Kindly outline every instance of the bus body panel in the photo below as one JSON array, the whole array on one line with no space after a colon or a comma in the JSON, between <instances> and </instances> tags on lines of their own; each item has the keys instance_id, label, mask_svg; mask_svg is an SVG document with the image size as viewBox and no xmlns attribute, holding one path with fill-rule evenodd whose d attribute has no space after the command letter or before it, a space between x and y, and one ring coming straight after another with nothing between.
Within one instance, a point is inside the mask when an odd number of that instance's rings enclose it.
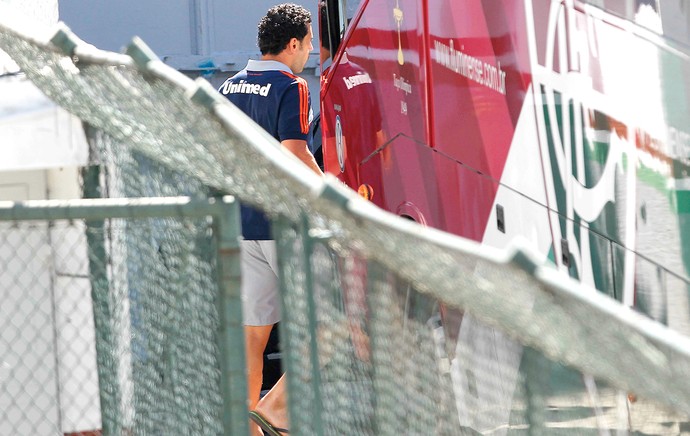
<instances>
[{"instance_id":1,"label":"bus body panel","mask_svg":"<svg viewBox=\"0 0 690 436\"><path fill-rule=\"evenodd\" d=\"M497 4L475 0L390 0L365 2L347 32L322 87L322 121L325 167L355 189L366 183L371 189L374 203L394 213L493 246L503 247L519 236L568 274L665 322L673 309L667 300L671 293L686 302L690 272L690 67L686 43L664 37L662 14L648 5L621 0L598 2L598 8L585 2L538 0L513 0ZM690 333L690 324L681 328Z\"/></svg>"},{"instance_id":2,"label":"bus body panel","mask_svg":"<svg viewBox=\"0 0 690 436\"><path fill-rule=\"evenodd\" d=\"M568 0L509 0L502 2L471 0L364 0L324 76L321 105L325 168L357 191L361 186L373 203L390 212L501 249L520 239L562 272L685 334L690 334L690 72L688 20L673 20L653 2L626 0L602 0L593 3ZM460 311L440 309L451 364L450 377L460 424L481 432L503 433L508 428L524 350L517 343ZM635 413L623 399L610 412L627 423ZM596 395L596 385L590 378L574 381L585 395ZM669 29L671 22L687 27Z\"/></svg>"}]
</instances>

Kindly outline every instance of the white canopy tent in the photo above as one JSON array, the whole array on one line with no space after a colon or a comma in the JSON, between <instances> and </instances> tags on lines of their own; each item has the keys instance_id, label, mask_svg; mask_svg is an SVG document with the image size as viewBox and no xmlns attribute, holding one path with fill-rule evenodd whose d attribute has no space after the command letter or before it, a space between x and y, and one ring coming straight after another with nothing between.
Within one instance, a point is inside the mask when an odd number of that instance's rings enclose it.
<instances>
[{"instance_id":1,"label":"white canopy tent","mask_svg":"<svg viewBox=\"0 0 690 436\"><path fill-rule=\"evenodd\" d=\"M76 186L76 168L87 163L88 149L80 121L56 105L24 77L18 66L5 52L0 51L0 148L3 157L0 161L0 200L19 200L57 198L74 198ZM58 0L0 0L3 15L10 16L13 22L27 26L48 28L58 22Z\"/></svg>"},{"instance_id":2,"label":"white canopy tent","mask_svg":"<svg viewBox=\"0 0 690 436\"><path fill-rule=\"evenodd\" d=\"M0 145L4 159L0 159L0 171L39 170L63 167L83 166L87 163L88 149L85 137L79 120L53 103L20 73L8 73L0 79Z\"/></svg>"}]
</instances>

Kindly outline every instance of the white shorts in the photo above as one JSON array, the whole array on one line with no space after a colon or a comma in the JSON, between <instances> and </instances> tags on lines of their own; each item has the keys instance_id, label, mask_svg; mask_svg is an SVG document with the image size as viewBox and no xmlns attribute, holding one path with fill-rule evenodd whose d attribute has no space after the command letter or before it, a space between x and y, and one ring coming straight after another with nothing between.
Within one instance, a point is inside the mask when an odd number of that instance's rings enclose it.
<instances>
[{"instance_id":1,"label":"white shorts","mask_svg":"<svg viewBox=\"0 0 690 436\"><path fill-rule=\"evenodd\" d=\"M242 283L243 321L244 325L253 326L260 326L273 325L281 319L281 306L279 290L277 257L276 252L276 242L272 240L241 240L241 265Z\"/></svg>"}]
</instances>

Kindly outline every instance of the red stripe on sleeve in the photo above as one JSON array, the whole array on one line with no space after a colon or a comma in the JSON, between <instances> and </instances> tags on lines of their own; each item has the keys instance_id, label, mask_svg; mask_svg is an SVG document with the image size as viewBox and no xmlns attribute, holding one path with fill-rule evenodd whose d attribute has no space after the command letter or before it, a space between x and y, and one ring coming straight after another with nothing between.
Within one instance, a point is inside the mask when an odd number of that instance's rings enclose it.
<instances>
[{"instance_id":1,"label":"red stripe on sleeve","mask_svg":"<svg viewBox=\"0 0 690 436\"><path fill-rule=\"evenodd\" d=\"M296 80L298 84L299 98L299 109L300 129L302 133L307 134L309 133L309 92L306 80L300 77L285 71L280 71L285 75Z\"/></svg>"},{"instance_id":2,"label":"red stripe on sleeve","mask_svg":"<svg viewBox=\"0 0 690 436\"><path fill-rule=\"evenodd\" d=\"M298 85L300 96L300 119L301 129L302 133L307 134L309 131L309 117L308 86L305 80L301 78L298 78Z\"/></svg>"}]
</instances>

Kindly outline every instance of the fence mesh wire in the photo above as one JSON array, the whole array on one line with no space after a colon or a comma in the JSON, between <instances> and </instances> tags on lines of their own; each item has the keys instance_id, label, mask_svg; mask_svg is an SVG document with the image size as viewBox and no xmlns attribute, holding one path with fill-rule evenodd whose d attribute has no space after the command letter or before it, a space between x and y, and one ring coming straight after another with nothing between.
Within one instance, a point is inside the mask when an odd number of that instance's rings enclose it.
<instances>
[{"instance_id":1,"label":"fence mesh wire","mask_svg":"<svg viewBox=\"0 0 690 436\"><path fill-rule=\"evenodd\" d=\"M499 434L584 434L616 432L630 432L636 434L680 434L690 431L687 414L629 391L622 390L551 358L535 348L527 346L510 331L487 324L469 312L443 303L418 289L393 271L352 251L333 251L314 229L285 224L279 228L279 257L291 260L282 262L285 298L287 353L292 377L290 381L291 426L300 434L412 434L416 435ZM599 359L609 359L612 365L637 365L617 352L617 341L610 341L601 352L589 351ZM568 347L566 336L560 336L560 347ZM558 329L555 325L542 325L538 329ZM526 305L540 305L536 299ZM606 328L617 328L612 321ZM532 321L540 324L538 314ZM577 315L587 315L573 308Z\"/></svg>"},{"instance_id":2,"label":"fence mesh wire","mask_svg":"<svg viewBox=\"0 0 690 436\"><path fill-rule=\"evenodd\" d=\"M104 223L77 221L18 221L0 226L0 288L1 292L0 347L2 359L0 434L57 434L105 429L107 434L217 434L221 432L220 420L222 400L219 389L215 265L214 248L208 223L203 220L179 219L151 219L147 220L108 220Z\"/></svg>"},{"instance_id":3,"label":"fence mesh wire","mask_svg":"<svg viewBox=\"0 0 690 436\"><path fill-rule=\"evenodd\" d=\"M335 183L320 180L276 149L276 143L203 82L194 83L166 67L137 42L128 48L129 56L101 52L78 41L62 28L49 43L0 21L0 45L20 65L30 79L50 97L94 128L89 135L115 164L105 167L111 195L140 195L141 191L179 194L180 189L206 196L208 188L231 193L287 221L278 226L285 303L284 354L289 373L291 431L297 434L448 434L564 431L586 433L620 430L671 435L684 431L690 406L690 387L681 382L690 376L690 345L687 339L600 296L583 290L521 251L507 255L388 216ZM104 429L109 435L130 427L138 434L199 434L220 432L217 416L220 399L212 349L213 315L205 311L213 299L205 231L182 226L171 232L163 219L142 232L113 238L117 243L96 258L123 255L117 279L107 268L101 278L126 290L129 317L108 311L110 323L126 317L129 321L112 329L115 339L130 331L137 334L128 342L132 376L123 378L119 367L108 380L99 374L101 402L115 394L114 406L101 405ZM108 299L95 301L95 312L113 307ZM110 355L121 350L105 340ZM190 231L188 238L178 239L182 228ZM187 322L189 308L199 311ZM306 214L310 224L299 226ZM184 327L171 333L183 319Z\"/></svg>"},{"instance_id":4,"label":"fence mesh wire","mask_svg":"<svg viewBox=\"0 0 690 436\"><path fill-rule=\"evenodd\" d=\"M0 309L0 434L54 434L61 420L73 420L78 416L87 421L85 428L100 428L99 410L90 410L89 404L98 402L98 386L97 382L93 333L91 311L80 311L85 296L89 296L85 250L72 250L80 236L77 226L50 228L45 222L30 225L1 223L0 232L0 289L2 302ZM73 255L62 257L58 263L51 262L50 241ZM52 401L59 395L66 397L71 405L63 416ZM80 374L83 382L76 384L70 382L70 377L64 377L65 370ZM57 348L65 358L60 363L55 358ZM68 383L59 384L61 374ZM59 331L55 329L56 324L62 326ZM50 285L53 281L57 282L55 288Z\"/></svg>"},{"instance_id":5,"label":"fence mesh wire","mask_svg":"<svg viewBox=\"0 0 690 436\"><path fill-rule=\"evenodd\" d=\"M176 218L160 218L149 222L147 226L130 225L118 232L106 231L116 253L126 265L126 274L111 273L113 284L127 293L126 304L130 315L125 324L112 326L112 334L117 334L124 328L131 328L130 340L124 345L130 349L131 379L107 380L121 397L124 391L132 398L112 398L121 403L119 415L110 416L111 422L103 422L107 432L119 433L123 430L131 430L138 434L164 435L181 433L198 434L217 434L222 432L219 364L216 336L218 324L215 300L218 289L214 265L216 261L208 222L204 220L181 222ZM186 196L205 199L211 191L194 177L165 166L89 124L84 125L90 148L92 168L85 171L96 172L94 179L84 181L84 196L119 198ZM111 313L110 318L117 317L117 313Z\"/></svg>"}]
</instances>

